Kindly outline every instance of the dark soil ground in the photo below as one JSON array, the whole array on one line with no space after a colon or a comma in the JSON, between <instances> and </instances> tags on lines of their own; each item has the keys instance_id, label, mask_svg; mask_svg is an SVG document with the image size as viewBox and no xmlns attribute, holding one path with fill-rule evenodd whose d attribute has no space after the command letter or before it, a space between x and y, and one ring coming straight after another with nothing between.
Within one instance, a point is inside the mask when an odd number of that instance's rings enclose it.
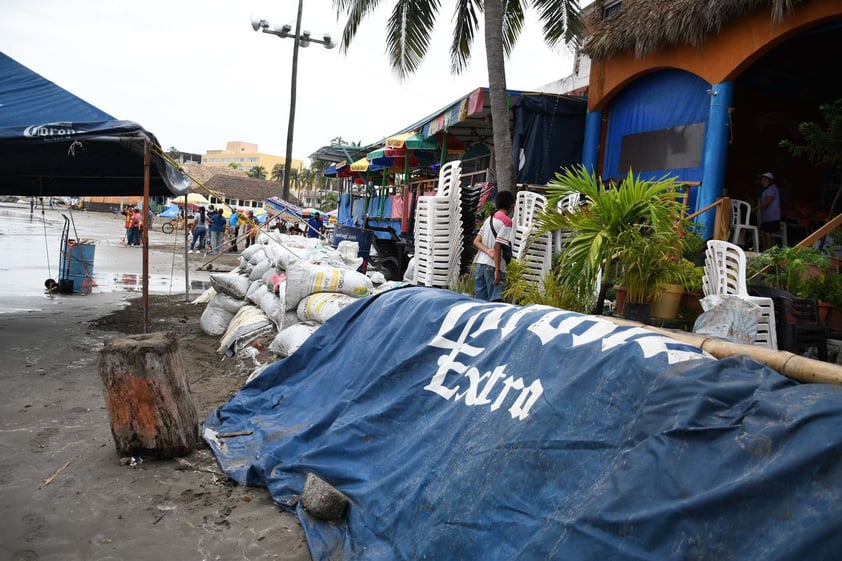
<instances>
[{"instance_id":1,"label":"dark soil ground","mask_svg":"<svg viewBox=\"0 0 842 561\"><path fill-rule=\"evenodd\" d=\"M111 433L97 363L98 352L107 339L141 332L143 309L140 297L129 300L125 308L110 312L121 304L89 297L73 297L76 308L0 317L0 352L4 357L0 379L0 513L0 559L35 561L124 560L128 561L195 560L310 561L310 555L297 518L274 503L266 490L235 485L221 472L211 451L200 440L195 451L184 458L157 461L118 457ZM218 338L205 335L198 325L204 306L187 303L184 296L150 296L149 304L150 331L171 331L177 335L186 375L197 405L200 421L231 397L243 384L255 366L217 353Z\"/></svg>"}]
</instances>

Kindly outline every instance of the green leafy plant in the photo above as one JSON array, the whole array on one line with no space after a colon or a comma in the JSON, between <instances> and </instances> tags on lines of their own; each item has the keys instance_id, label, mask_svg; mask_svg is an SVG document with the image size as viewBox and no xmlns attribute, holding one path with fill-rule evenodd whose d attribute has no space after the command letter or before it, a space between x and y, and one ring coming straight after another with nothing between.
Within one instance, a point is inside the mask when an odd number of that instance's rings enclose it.
<instances>
[{"instance_id":1,"label":"green leafy plant","mask_svg":"<svg viewBox=\"0 0 842 561\"><path fill-rule=\"evenodd\" d=\"M798 130L803 143L787 139L781 140L779 144L792 154L799 157L803 156L808 158L815 164L828 164L838 169L842 167L842 98L831 103L823 104L819 107L823 117L824 125L814 122L803 122L799 124ZM842 185L840 185L830 207L831 211L836 209L842 190Z\"/></svg>"},{"instance_id":2,"label":"green leafy plant","mask_svg":"<svg viewBox=\"0 0 842 561\"><path fill-rule=\"evenodd\" d=\"M824 272L809 278L804 281L804 297L814 299L820 302L826 302L832 305L832 307L838 310L842 310L842 275L834 272Z\"/></svg>"},{"instance_id":3,"label":"green leafy plant","mask_svg":"<svg viewBox=\"0 0 842 561\"><path fill-rule=\"evenodd\" d=\"M622 283L627 289L627 303L651 303L665 284L677 284L683 287L687 282L686 276L688 268L683 264L687 261L680 256L683 248L681 238L672 231L647 232L648 228L629 228L617 236L622 248L618 254L618 260L621 265Z\"/></svg>"},{"instance_id":4,"label":"green leafy plant","mask_svg":"<svg viewBox=\"0 0 842 561\"><path fill-rule=\"evenodd\" d=\"M462 294L473 296L475 292L475 285L474 276L475 268L473 264L469 270L469 271L459 276L455 283L450 287L450 290Z\"/></svg>"},{"instance_id":5,"label":"green leafy plant","mask_svg":"<svg viewBox=\"0 0 842 561\"><path fill-rule=\"evenodd\" d=\"M628 287L628 302L649 302L662 283L682 276L676 265L687 250L684 240L692 230L692 224L682 218L681 193L674 179L666 177L656 180L643 179L631 171L617 184L606 184L597 176L580 166L561 171L547 187L548 209L537 217L539 234L555 230L572 231L561 257L557 270L558 280L568 291L585 299L583 307L590 310L595 299L594 288L601 274L605 278L616 276ZM554 209L560 198L578 192L584 202L575 213L561 213Z\"/></svg>"},{"instance_id":6,"label":"green leafy plant","mask_svg":"<svg viewBox=\"0 0 842 561\"><path fill-rule=\"evenodd\" d=\"M583 300L579 295L572 291L560 281L558 269L554 267L546 277L540 286L524 276L526 267L517 260L512 260L507 269L507 286L503 293L505 300L511 303L520 305L537 304L551 306L561 309L581 312L585 313L589 311L583 304Z\"/></svg>"},{"instance_id":7,"label":"green leafy plant","mask_svg":"<svg viewBox=\"0 0 842 561\"><path fill-rule=\"evenodd\" d=\"M827 255L811 247L784 247L774 246L757 255L748 262L747 267L748 272L747 276L749 284L763 284L769 287L786 291L797 297L809 297L808 290L810 279L828 269L830 261Z\"/></svg>"}]
</instances>

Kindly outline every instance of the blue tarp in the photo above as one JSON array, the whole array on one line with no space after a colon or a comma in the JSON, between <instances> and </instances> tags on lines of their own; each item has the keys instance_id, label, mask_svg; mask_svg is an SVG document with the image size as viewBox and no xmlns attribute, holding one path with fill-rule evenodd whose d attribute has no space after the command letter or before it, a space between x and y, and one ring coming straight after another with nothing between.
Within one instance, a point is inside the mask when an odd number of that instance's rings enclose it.
<instances>
[{"instance_id":1,"label":"blue tarp","mask_svg":"<svg viewBox=\"0 0 842 561\"><path fill-rule=\"evenodd\" d=\"M180 207L176 205L170 205L163 210L158 216L164 218L174 218L180 216Z\"/></svg>"},{"instance_id":2,"label":"blue tarp","mask_svg":"<svg viewBox=\"0 0 842 561\"><path fill-rule=\"evenodd\" d=\"M586 117L587 102L581 99L554 96L522 95L512 109L513 137L512 141L514 164L517 182L542 185L555 178L555 174L568 167L581 163Z\"/></svg>"},{"instance_id":3,"label":"blue tarp","mask_svg":"<svg viewBox=\"0 0 842 561\"><path fill-rule=\"evenodd\" d=\"M351 502L344 524L323 523L297 508L314 559L417 560L715 560L719 561L837 559L842 548L842 429L842 387L821 384L801 385L744 356L716 361L695 348L645 329L618 326L604 319L545 307L485 303L444 290L410 287L359 300L323 324L294 355L270 366L206 420L204 433L224 471L242 485L266 486L279 504L293 510L309 471L346 493ZM214 439L214 432L254 431L248 436Z\"/></svg>"},{"instance_id":4,"label":"blue tarp","mask_svg":"<svg viewBox=\"0 0 842 561\"><path fill-rule=\"evenodd\" d=\"M703 161L703 146L696 144L685 145L688 139L681 134L695 126L703 132L709 115L710 99L708 92L711 86L704 80L686 71L671 69L645 75L619 93L612 103L604 148L605 152L604 177L619 178L626 175L629 169L621 164L624 138L629 137L629 142L644 152L653 150L662 160L669 160L667 154L678 154L689 151L682 161L695 161L694 165L678 167L650 167L633 158L629 162L634 172L646 178L655 179L668 175L683 181L700 181L702 177ZM662 130L662 135L649 138L645 136L634 137L643 133L655 134Z\"/></svg>"},{"instance_id":5,"label":"blue tarp","mask_svg":"<svg viewBox=\"0 0 842 561\"><path fill-rule=\"evenodd\" d=\"M110 115L67 91L0 52L0 194L47 196L74 195L98 196L143 194L144 160L144 140L161 147L153 135L134 122L115 119ZM153 152L150 174L150 193L154 195L180 194L186 191L187 183L184 175Z\"/></svg>"}]
</instances>

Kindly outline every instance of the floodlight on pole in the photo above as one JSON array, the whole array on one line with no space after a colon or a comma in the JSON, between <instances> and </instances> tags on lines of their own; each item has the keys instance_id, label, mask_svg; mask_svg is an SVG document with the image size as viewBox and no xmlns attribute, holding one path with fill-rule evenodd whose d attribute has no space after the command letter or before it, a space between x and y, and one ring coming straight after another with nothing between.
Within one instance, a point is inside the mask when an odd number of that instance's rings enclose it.
<instances>
[{"instance_id":1,"label":"floodlight on pole","mask_svg":"<svg viewBox=\"0 0 842 561\"><path fill-rule=\"evenodd\" d=\"M294 38L292 62L289 122L285 156L282 198L286 200L289 198L289 188L292 159L292 154L297 85L298 52L300 47L308 47L310 43L320 44L327 49L333 49L336 45L328 34L324 34L322 39L312 38L310 31L301 32L301 27L303 8L303 0L299 0L294 34L290 33L292 29L290 25L277 26L270 30L270 23L266 20L251 16L251 26L255 32L260 31L283 38Z\"/></svg>"}]
</instances>

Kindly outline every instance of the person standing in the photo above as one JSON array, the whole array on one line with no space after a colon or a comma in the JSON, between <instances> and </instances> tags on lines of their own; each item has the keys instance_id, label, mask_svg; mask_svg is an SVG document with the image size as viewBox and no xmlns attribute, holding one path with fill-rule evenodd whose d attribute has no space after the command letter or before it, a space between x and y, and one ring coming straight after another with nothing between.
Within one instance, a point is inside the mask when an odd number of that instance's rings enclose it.
<instances>
[{"instance_id":1,"label":"person standing","mask_svg":"<svg viewBox=\"0 0 842 561\"><path fill-rule=\"evenodd\" d=\"M309 238L319 238L320 236L322 223L319 212L313 212L310 217L308 221L307 236Z\"/></svg>"},{"instance_id":2,"label":"person standing","mask_svg":"<svg viewBox=\"0 0 842 561\"><path fill-rule=\"evenodd\" d=\"M257 235L258 231L258 225L255 218L254 211L250 210L248 213L248 215L245 227L245 231L246 235L245 240L245 245L247 249L251 244L256 242Z\"/></svg>"},{"instance_id":3,"label":"person standing","mask_svg":"<svg viewBox=\"0 0 842 561\"><path fill-rule=\"evenodd\" d=\"M240 212L236 209L232 209L232 213L229 217L228 222L229 228L232 233L231 236L231 244L229 252L238 252L237 239L238 239L240 222Z\"/></svg>"},{"instance_id":4,"label":"person standing","mask_svg":"<svg viewBox=\"0 0 842 561\"><path fill-rule=\"evenodd\" d=\"M495 198L495 213L483 225L474 240L473 245L478 251L474 261L476 265L475 278L475 297L482 300L496 302L504 300L502 293L506 286L506 261L503 257L503 246L511 246L512 221L509 216L515 201L514 195L508 191L500 191Z\"/></svg>"},{"instance_id":5,"label":"person standing","mask_svg":"<svg viewBox=\"0 0 842 561\"><path fill-rule=\"evenodd\" d=\"M760 227L762 238L762 250L772 247L772 234L780 231L780 221L781 217L780 200L780 193L775 181L774 173L766 172L760 175L760 183L763 190L761 194L758 206L760 210Z\"/></svg>"},{"instance_id":6,"label":"person standing","mask_svg":"<svg viewBox=\"0 0 842 561\"><path fill-rule=\"evenodd\" d=\"M197 216L193 224L192 237L189 253L193 253L195 247L198 243L200 253L205 247L205 241L207 230L207 220L204 207L199 207Z\"/></svg>"},{"instance_id":7,"label":"person standing","mask_svg":"<svg viewBox=\"0 0 842 561\"><path fill-rule=\"evenodd\" d=\"M141 246L141 240L142 216L139 208L133 208L132 213L130 231L130 237L128 243L131 246Z\"/></svg>"},{"instance_id":8,"label":"person standing","mask_svg":"<svg viewBox=\"0 0 842 561\"><path fill-rule=\"evenodd\" d=\"M224 235L227 223L220 208L215 213L211 215L209 228L211 249L210 249L209 253L219 253L222 249L224 241Z\"/></svg>"},{"instance_id":9,"label":"person standing","mask_svg":"<svg viewBox=\"0 0 842 561\"><path fill-rule=\"evenodd\" d=\"M132 220L133 210L130 206L123 210L124 220L124 224L125 232L124 237L121 243L122 246L130 245L131 239L131 234Z\"/></svg>"}]
</instances>

